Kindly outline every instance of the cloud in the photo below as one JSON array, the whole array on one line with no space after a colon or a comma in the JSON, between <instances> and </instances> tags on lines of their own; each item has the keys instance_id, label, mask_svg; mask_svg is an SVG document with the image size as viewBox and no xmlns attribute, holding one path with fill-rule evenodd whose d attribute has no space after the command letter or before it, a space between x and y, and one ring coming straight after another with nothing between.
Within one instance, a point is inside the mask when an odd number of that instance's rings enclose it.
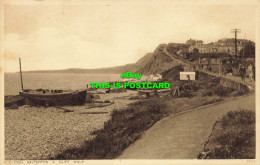
<instances>
[{"instance_id":1,"label":"cloud","mask_svg":"<svg viewBox=\"0 0 260 165\"><path fill-rule=\"evenodd\" d=\"M171 5L165 3L158 5L154 4L146 5L121 5L101 6L97 5L75 6L23 6L9 6L5 11L5 71L18 71L18 62L17 57L22 57L23 70L40 70L74 68L98 68L122 65L135 62L147 53L152 52L160 43L179 42L185 42L190 38L203 40L206 43L215 41L221 38L233 37L235 35L229 31L234 28L241 28L242 33L237 36L240 38L246 34L247 39L255 39L254 24L254 10L253 6L239 5Z\"/></svg>"},{"instance_id":2,"label":"cloud","mask_svg":"<svg viewBox=\"0 0 260 165\"><path fill-rule=\"evenodd\" d=\"M112 47L107 44L95 42L86 41L79 37L75 35L70 35L62 36L58 35L58 31L53 28L43 28L38 31L28 36L27 38L23 39L17 34L12 33L5 36L5 70L8 72L13 71L17 71L17 61L14 61L19 57L21 57L23 61L23 66L24 70L36 70L61 69L74 67L77 68L95 68L107 66L113 66L113 58L117 58L116 57L120 51L118 52Z\"/></svg>"}]
</instances>

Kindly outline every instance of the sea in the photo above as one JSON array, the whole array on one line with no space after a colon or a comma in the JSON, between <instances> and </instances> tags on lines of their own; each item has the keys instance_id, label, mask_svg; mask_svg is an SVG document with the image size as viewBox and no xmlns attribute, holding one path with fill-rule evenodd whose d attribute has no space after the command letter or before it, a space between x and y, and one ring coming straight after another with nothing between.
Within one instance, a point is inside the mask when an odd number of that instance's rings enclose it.
<instances>
[{"instance_id":1,"label":"sea","mask_svg":"<svg viewBox=\"0 0 260 165\"><path fill-rule=\"evenodd\" d=\"M23 73L23 85L24 89L40 89L38 88L45 89L70 89L74 90L81 89L86 89L88 84L89 88L90 86L90 82L105 82L118 81L122 80L120 74L80 74L60 73ZM4 95L17 95L22 89L21 90L21 85L20 74L18 73L5 73L4 78L4 87L5 87L4 91Z\"/></svg>"}]
</instances>

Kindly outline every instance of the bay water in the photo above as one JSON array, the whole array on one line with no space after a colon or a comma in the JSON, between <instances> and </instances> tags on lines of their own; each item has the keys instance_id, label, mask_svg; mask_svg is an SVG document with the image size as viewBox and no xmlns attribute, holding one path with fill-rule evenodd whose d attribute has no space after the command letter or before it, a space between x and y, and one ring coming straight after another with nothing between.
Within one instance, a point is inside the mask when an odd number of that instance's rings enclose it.
<instances>
[{"instance_id":1,"label":"bay water","mask_svg":"<svg viewBox=\"0 0 260 165\"><path fill-rule=\"evenodd\" d=\"M81 89L86 89L88 84L91 82L105 82L118 81L122 80L120 74L82 74L60 73L23 73L23 81L24 89L37 89L41 88L42 89L70 89L74 90ZM15 95L19 94L19 91L21 91L21 85L20 74L18 73L5 73L4 78L4 87L5 87L4 91L4 95Z\"/></svg>"}]
</instances>

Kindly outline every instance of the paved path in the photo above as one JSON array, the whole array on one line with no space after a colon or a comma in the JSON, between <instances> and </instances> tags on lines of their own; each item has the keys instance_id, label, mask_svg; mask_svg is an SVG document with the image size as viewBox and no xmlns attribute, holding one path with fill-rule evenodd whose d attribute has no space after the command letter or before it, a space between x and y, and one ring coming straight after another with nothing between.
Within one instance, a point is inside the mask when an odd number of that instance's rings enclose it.
<instances>
[{"instance_id":1,"label":"paved path","mask_svg":"<svg viewBox=\"0 0 260 165\"><path fill-rule=\"evenodd\" d=\"M239 108L245 108L251 110L255 110L255 95L249 95L249 96L238 98L227 102L221 103L215 105L202 108L176 116L172 115L158 122L151 128L138 140L133 144L128 147L118 159L192 159L196 158L196 154L202 151L203 147L203 144L207 139L210 134L214 124L216 120L221 118L224 114L231 110L236 110Z\"/></svg>"}]
</instances>

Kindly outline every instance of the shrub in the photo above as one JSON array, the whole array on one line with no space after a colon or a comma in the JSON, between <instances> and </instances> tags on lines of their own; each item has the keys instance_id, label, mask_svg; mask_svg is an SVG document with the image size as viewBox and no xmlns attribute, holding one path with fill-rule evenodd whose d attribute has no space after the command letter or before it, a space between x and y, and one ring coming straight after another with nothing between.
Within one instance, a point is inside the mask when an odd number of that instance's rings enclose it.
<instances>
[{"instance_id":1,"label":"shrub","mask_svg":"<svg viewBox=\"0 0 260 165\"><path fill-rule=\"evenodd\" d=\"M217 85L217 86L213 88L213 93L219 96L226 96L230 93L234 91L234 89L226 87L220 86L222 85Z\"/></svg>"},{"instance_id":2,"label":"shrub","mask_svg":"<svg viewBox=\"0 0 260 165\"><path fill-rule=\"evenodd\" d=\"M211 79L211 83L218 83L216 84L220 83L220 78L219 77L215 77Z\"/></svg>"},{"instance_id":3,"label":"shrub","mask_svg":"<svg viewBox=\"0 0 260 165\"><path fill-rule=\"evenodd\" d=\"M211 91L207 90L205 91L203 91L202 94L203 98L205 96L211 96L215 94Z\"/></svg>"},{"instance_id":4,"label":"shrub","mask_svg":"<svg viewBox=\"0 0 260 165\"><path fill-rule=\"evenodd\" d=\"M238 111L231 111L224 115L221 121L222 125L222 128L225 129L230 125L235 125L239 126L250 125L254 123L255 123L255 112L246 110L240 110Z\"/></svg>"},{"instance_id":5,"label":"shrub","mask_svg":"<svg viewBox=\"0 0 260 165\"><path fill-rule=\"evenodd\" d=\"M180 93L180 97L186 97L191 98L195 95L191 94L193 93L188 91L184 91Z\"/></svg>"},{"instance_id":6,"label":"shrub","mask_svg":"<svg viewBox=\"0 0 260 165\"><path fill-rule=\"evenodd\" d=\"M207 149L197 155L197 158L202 159L255 159L255 112L246 110L239 110L237 111L231 111L224 115L222 119L217 123L220 125L218 133L213 132L211 139L211 146L213 146L211 150Z\"/></svg>"},{"instance_id":7,"label":"shrub","mask_svg":"<svg viewBox=\"0 0 260 165\"><path fill-rule=\"evenodd\" d=\"M169 113L163 99L152 99L138 102L130 104L129 107L118 110L114 110L111 114L111 119L104 123L104 129L93 132L96 136L93 140L85 141L83 145L79 148L73 148L66 150L61 153L49 159L110 159L118 157L123 151L126 148L135 141L149 128L155 123L163 117Z\"/></svg>"}]
</instances>

